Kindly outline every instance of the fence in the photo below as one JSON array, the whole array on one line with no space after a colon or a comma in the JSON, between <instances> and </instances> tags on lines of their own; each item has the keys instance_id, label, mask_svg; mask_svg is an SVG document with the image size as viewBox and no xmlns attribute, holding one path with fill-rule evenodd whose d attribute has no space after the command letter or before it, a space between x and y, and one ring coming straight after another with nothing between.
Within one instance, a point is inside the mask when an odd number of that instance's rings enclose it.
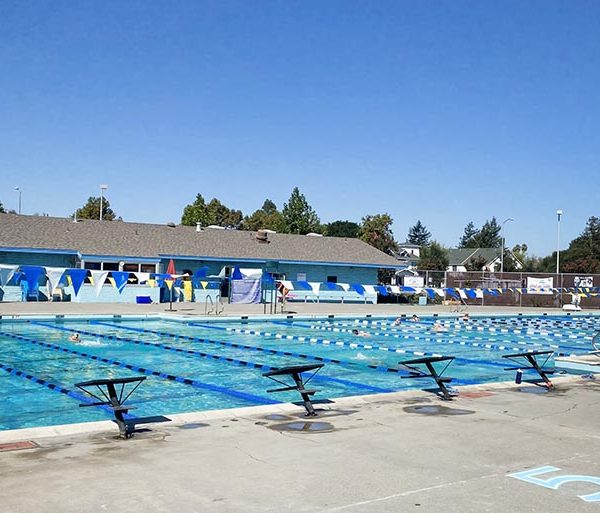
<instances>
[{"instance_id":1,"label":"fence","mask_svg":"<svg viewBox=\"0 0 600 513\"><path fill-rule=\"evenodd\" d=\"M464 299L465 303L471 305L537 307L559 307L572 302L575 291L568 289L577 288L582 290L600 287L600 274L541 273L521 272L459 271L418 271L424 287L487 289L503 289L502 293L496 296L485 294L481 297ZM580 307L589 309L600 308L600 295L584 293L580 297Z\"/></svg>"}]
</instances>

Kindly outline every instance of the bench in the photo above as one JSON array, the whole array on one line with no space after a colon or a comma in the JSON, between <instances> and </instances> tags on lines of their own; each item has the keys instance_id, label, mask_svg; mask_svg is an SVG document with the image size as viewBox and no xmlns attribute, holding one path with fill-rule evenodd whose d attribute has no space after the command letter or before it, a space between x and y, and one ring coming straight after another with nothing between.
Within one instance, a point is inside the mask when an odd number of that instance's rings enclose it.
<instances>
[{"instance_id":1,"label":"bench","mask_svg":"<svg viewBox=\"0 0 600 513\"><path fill-rule=\"evenodd\" d=\"M306 416L315 416L317 415L312 404L310 397L315 394L318 390L310 389L306 389L305 386L320 370L325 365L321 363L319 364L314 364L291 366L274 369L263 373L263 376L268 378L284 386L281 388L267 390L268 393L281 392L295 390L299 392L302 398L303 404L306 410ZM287 383L276 378L287 376L291 377L294 383ZM314 371L312 375L304 382L302 373Z\"/></svg>"}]
</instances>

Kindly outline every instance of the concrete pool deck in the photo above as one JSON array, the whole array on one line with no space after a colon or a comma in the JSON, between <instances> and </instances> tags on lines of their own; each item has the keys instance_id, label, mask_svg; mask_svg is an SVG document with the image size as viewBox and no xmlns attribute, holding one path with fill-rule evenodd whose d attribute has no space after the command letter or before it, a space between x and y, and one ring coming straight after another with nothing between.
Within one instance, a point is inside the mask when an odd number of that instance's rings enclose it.
<instances>
[{"instance_id":1,"label":"concrete pool deck","mask_svg":"<svg viewBox=\"0 0 600 513\"><path fill-rule=\"evenodd\" d=\"M577 496L600 492L600 463L596 457L600 448L600 380L568 377L557 379L557 390L546 394L524 393L519 389L541 391L534 386L500 383L461 388L461 396L453 402L442 402L434 395L418 391L337 399L321 406L319 418L306 420L300 407L291 404L166 416L172 421L141 425L132 440L117 440L117 427L110 422L0 432L0 443L31 440L39 447L0 453L0 510L12 513L171 512L185 513L332 512L365 513L418 511L436 513L597 511L600 504L583 500ZM165 314L165 305L15 303L0 305L1 316L44 314ZM300 315L325 314L379 315L453 313L451 307L421 307L402 305L334 305L294 304L287 307ZM588 483L566 483L554 490L539 485L553 476L589 475ZM560 313L556 310L480 307L469 307L472 313ZM556 469L537 474L538 484L516 479L508 474L550 466ZM263 314L255 305L234 305L224 312L231 316ZM175 314L203 315L204 307L183 311L181 303ZM312 422L324 423L325 430L314 432ZM316 397L327 397L325 389ZM282 429L291 423L295 430Z\"/></svg>"},{"instance_id":2,"label":"concrete pool deck","mask_svg":"<svg viewBox=\"0 0 600 513\"><path fill-rule=\"evenodd\" d=\"M554 490L510 477L511 473L548 466L561 469L537 476L542 479L564 474L600 476L597 454L600 447L600 381L572 377L558 380L557 391L546 394L523 393L515 385L499 384L471 387L453 402L443 402L430 394L413 391L374 397L345 398L326 405L314 422L330 423L330 432L282 431L277 427L290 421L305 428L301 408L291 405L216 412L177 418L177 422L147 425L129 441L115 439L116 427L107 423L94 432L34 438L39 448L0 453L0 499L3 511L14 513L163 512L195 513L230 512L406 512L527 512L598 511L599 503L585 502L577 496L600 492L600 483L569 483Z\"/></svg>"}]
</instances>

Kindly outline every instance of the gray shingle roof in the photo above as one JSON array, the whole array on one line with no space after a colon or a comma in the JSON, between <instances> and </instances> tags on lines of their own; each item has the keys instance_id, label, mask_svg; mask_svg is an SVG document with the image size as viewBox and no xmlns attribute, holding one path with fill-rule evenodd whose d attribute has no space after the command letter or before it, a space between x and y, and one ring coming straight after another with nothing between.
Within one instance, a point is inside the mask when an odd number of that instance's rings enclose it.
<instances>
[{"instance_id":1,"label":"gray shingle roof","mask_svg":"<svg viewBox=\"0 0 600 513\"><path fill-rule=\"evenodd\" d=\"M480 256L484 258L486 263L487 264L500 257L501 251L499 248L459 248L457 249L449 249L449 266L457 266L464 265L472 258L476 258Z\"/></svg>"},{"instance_id":2,"label":"gray shingle roof","mask_svg":"<svg viewBox=\"0 0 600 513\"><path fill-rule=\"evenodd\" d=\"M376 265L386 267L398 267L398 260L357 239L332 237L318 237L283 234L268 234L269 244L256 242L255 232L230 230L205 229L199 232L193 227L107 221L86 220L75 223L71 219L7 214L0 214L0 248L27 248L76 251L86 255L106 255L128 257L158 257L162 255L187 257L233 259L251 259L281 261L293 261Z\"/></svg>"}]
</instances>

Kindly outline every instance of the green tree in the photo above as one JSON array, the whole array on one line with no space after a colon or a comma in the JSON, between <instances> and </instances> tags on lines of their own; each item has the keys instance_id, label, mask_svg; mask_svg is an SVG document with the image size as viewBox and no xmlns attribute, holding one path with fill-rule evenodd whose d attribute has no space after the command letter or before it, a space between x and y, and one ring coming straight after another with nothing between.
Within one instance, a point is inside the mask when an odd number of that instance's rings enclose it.
<instances>
[{"instance_id":1,"label":"green tree","mask_svg":"<svg viewBox=\"0 0 600 513\"><path fill-rule=\"evenodd\" d=\"M502 245L502 239L500 235L501 227L494 216L492 219L485 222L480 231L477 237L479 240L479 247L486 248L500 248Z\"/></svg>"},{"instance_id":2,"label":"green tree","mask_svg":"<svg viewBox=\"0 0 600 513\"><path fill-rule=\"evenodd\" d=\"M338 220L325 225L324 226L325 235L332 237L358 238L361 227L358 223L353 222L346 220L344 221Z\"/></svg>"},{"instance_id":3,"label":"green tree","mask_svg":"<svg viewBox=\"0 0 600 513\"><path fill-rule=\"evenodd\" d=\"M398 246L394 238L390 227L393 221L390 215L386 213L385 214L369 215L363 218L359 234L360 239L383 252L387 254L392 254L398 250Z\"/></svg>"},{"instance_id":4,"label":"green tree","mask_svg":"<svg viewBox=\"0 0 600 513\"><path fill-rule=\"evenodd\" d=\"M194 226L198 221L203 226L214 225L236 229L242 224L243 216L242 211L230 209L221 203L218 199L214 198L207 204L201 194L198 193L193 203L185 206L181 220L182 225Z\"/></svg>"},{"instance_id":5,"label":"green tree","mask_svg":"<svg viewBox=\"0 0 600 513\"><path fill-rule=\"evenodd\" d=\"M1 201L0 202L0 213L4 213L6 212L3 205Z\"/></svg>"},{"instance_id":6,"label":"green tree","mask_svg":"<svg viewBox=\"0 0 600 513\"><path fill-rule=\"evenodd\" d=\"M434 241L426 247L421 248L418 269L423 270L435 270L442 271L447 269L449 260L448 250L436 241Z\"/></svg>"},{"instance_id":7,"label":"green tree","mask_svg":"<svg viewBox=\"0 0 600 513\"><path fill-rule=\"evenodd\" d=\"M77 210L71 217L78 220L85 219L91 219L100 220L100 209L101 197L89 197L85 205ZM116 213L111 209L109 200L104 196L102 199L102 219L108 221L112 221L116 219Z\"/></svg>"},{"instance_id":8,"label":"green tree","mask_svg":"<svg viewBox=\"0 0 600 513\"><path fill-rule=\"evenodd\" d=\"M477 229L471 220L464 229L464 233L460 240L459 244L459 248L463 248L476 247L477 241L476 239L480 231Z\"/></svg>"},{"instance_id":9,"label":"green tree","mask_svg":"<svg viewBox=\"0 0 600 513\"><path fill-rule=\"evenodd\" d=\"M561 253L561 272L584 273L593 273L600 272L600 218L593 216L588 219L585 228L581 235L571 241L568 249ZM556 260L556 252L552 255Z\"/></svg>"},{"instance_id":10,"label":"green tree","mask_svg":"<svg viewBox=\"0 0 600 513\"><path fill-rule=\"evenodd\" d=\"M245 217L242 225L244 230L256 231L262 229L269 229L277 232L281 232L285 230L285 225L282 214L278 210L276 204L269 199L266 199L261 208L249 216Z\"/></svg>"},{"instance_id":11,"label":"green tree","mask_svg":"<svg viewBox=\"0 0 600 513\"><path fill-rule=\"evenodd\" d=\"M303 194L301 194L298 187L294 187L288 202L283 205L282 214L285 226L285 232L293 234L305 234L320 231L321 227L319 218L313 209L309 204Z\"/></svg>"},{"instance_id":12,"label":"green tree","mask_svg":"<svg viewBox=\"0 0 600 513\"><path fill-rule=\"evenodd\" d=\"M409 243L421 246L424 246L428 244L431 238L431 234L421 222L419 219L416 224L409 229L407 240Z\"/></svg>"},{"instance_id":13,"label":"green tree","mask_svg":"<svg viewBox=\"0 0 600 513\"><path fill-rule=\"evenodd\" d=\"M486 264L486 260L483 256L479 255L475 257L472 257L466 262L465 267L467 271L482 271ZM506 261L505 264L506 266Z\"/></svg>"}]
</instances>

